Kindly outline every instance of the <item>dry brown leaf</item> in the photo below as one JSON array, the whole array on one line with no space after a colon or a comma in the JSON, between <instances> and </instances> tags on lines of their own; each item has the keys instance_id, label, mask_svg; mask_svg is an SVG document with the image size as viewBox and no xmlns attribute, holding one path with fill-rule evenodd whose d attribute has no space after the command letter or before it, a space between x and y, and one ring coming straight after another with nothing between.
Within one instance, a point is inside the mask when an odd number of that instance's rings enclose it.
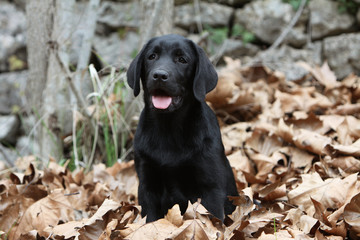
<instances>
[{"instance_id":1,"label":"dry brown leaf","mask_svg":"<svg viewBox=\"0 0 360 240\"><path fill-rule=\"evenodd\" d=\"M72 238L73 237L77 237L80 235L79 231L85 224L86 219L82 219L84 220L76 221L70 221L66 223L54 226L52 229L52 227L48 228L45 228L47 232L51 233L53 236L58 237L63 237L66 239Z\"/></svg>"},{"instance_id":2,"label":"dry brown leaf","mask_svg":"<svg viewBox=\"0 0 360 240\"><path fill-rule=\"evenodd\" d=\"M291 223L292 227L297 230L300 228L300 219L302 215L304 215L303 211L302 211L298 208L291 208L287 213L287 214L283 220L284 222L288 222Z\"/></svg>"},{"instance_id":3,"label":"dry brown leaf","mask_svg":"<svg viewBox=\"0 0 360 240\"><path fill-rule=\"evenodd\" d=\"M205 240L210 239L207 235L203 227L201 222L198 220L186 220L183 225L172 234L171 233L170 238L176 240L189 239L200 240L204 239Z\"/></svg>"},{"instance_id":4,"label":"dry brown leaf","mask_svg":"<svg viewBox=\"0 0 360 240\"><path fill-rule=\"evenodd\" d=\"M331 114L348 115L352 115L360 112L360 103L355 103L357 104L347 104L338 106L334 109L329 110L330 115Z\"/></svg>"},{"instance_id":5,"label":"dry brown leaf","mask_svg":"<svg viewBox=\"0 0 360 240\"><path fill-rule=\"evenodd\" d=\"M294 144L298 148L309 151L316 154L320 155L324 154L324 148L326 145L331 143L331 139L327 137L320 134L303 129L294 129L293 126L287 126L282 118L279 121L278 128L276 134L284 139L284 140Z\"/></svg>"},{"instance_id":6,"label":"dry brown leaf","mask_svg":"<svg viewBox=\"0 0 360 240\"><path fill-rule=\"evenodd\" d=\"M177 230L177 227L169 222L168 220L164 219L160 219L156 221L151 223L146 224L142 226L137 229L127 237L128 239L137 240L151 239L155 240L160 239L165 239L169 237L173 232Z\"/></svg>"},{"instance_id":7,"label":"dry brown leaf","mask_svg":"<svg viewBox=\"0 0 360 240\"><path fill-rule=\"evenodd\" d=\"M244 171L251 174L255 174L255 171L251 164L249 160L242 152L243 151L237 151L227 156L231 166L232 167L239 171Z\"/></svg>"},{"instance_id":8,"label":"dry brown leaf","mask_svg":"<svg viewBox=\"0 0 360 240\"><path fill-rule=\"evenodd\" d=\"M337 223L332 226L330 226L323 224L320 225L319 229L326 233L330 235L333 235L342 237L342 239L345 239L347 235L347 230L345 224L345 223L341 218L341 220L339 219Z\"/></svg>"},{"instance_id":9,"label":"dry brown leaf","mask_svg":"<svg viewBox=\"0 0 360 240\"><path fill-rule=\"evenodd\" d=\"M354 187L350 187L347 192L345 197L345 201L343 205L337 210L330 215L329 215L328 219L330 223L334 226L336 225L338 220L344 212L345 208L354 196L358 194L360 190L359 181L356 181L356 175L358 174L352 174L343 180L348 179L348 182L355 181ZM348 184L344 186L351 185L349 184Z\"/></svg>"},{"instance_id":10,"label":"dry brown leaf","mask_svg":"<svg viewBox=\"0 0 360 240\"><path fill-rule=\"evenodd\" d=\"M57 236L64 236L65 239L78 236L82 233L80 230L87 226L87 234L96 235L96 240L104 229L104 227L102 222L104 215L110 211L116 211L120 206L120 204L111 200L106 199L100 207L92 217L88 219L83 219L79 221L67 221L64 224L58 225L49 226L46 230L48 233Z\"/></svg>"},{"instance_id":11,"label":"dry brown leaf","mask_svg":"<svg viewBox=\"0 0 360 240\"><path fill-rule=\"evenodd\" d=\"M61 175L52 169L46 168L44 170L44 175L42 178L42 182L49 190L62 189L63 187L62 175Z\"/></svg>"},{"instance_id":12,"label":"dry brown leaf","mask_svg":"<svg viewBox=\"0 0 360 240\"><path fill-rule=\"evenodd\" d=\"M355 231L356 233L360 234L360 193L358 193L352 198L349 204L347 204L343 213L345 222L351 226L351 230Z\"/></svg>"},{"instance_id":13,"label":"dry brown leaf","mask_svg":"<svg viewBox=\"0 0 360 240\"><path fill-rule=\"evenodd\" d=\"M345 118L344 116L336 115L323 115L319 116L319 118L323 123L324 126L327 127L331 128L332 130L336 131L339 126L344 122Z\"/></svg>"},{"instance_id":14,"label":"dry brown leaf","mask_svg":"<svg viewBox=\"0 0 360 240\"><path fill-rule=\"evenodd\" d=\"M120 205L119 203L112 200L106 199L105 200L100 207L92 217L86 221L86 225L89 225L94 223L98 220L102 220L103 216L108 212L110 211L114 211L120 207Z\"/></svg>"},{"instance_id":15,"label":"dry brown leaf","mask_svg":"<svg viewBox=\"0 0 360 240\"><path fill-rule=\"evenodd\" d=\"M2 194L0 197L0 215L4 217L0 217L0 229L1 229L9 231L13 225L17 223L20 218L26 211L35 201L33 199L24 197L20 195L14 195ZM12 187L16 188L14 185Z\"/></svg>"},{"instance_id":16,"label":"dry brown leaf","mask_svg":"<svg viewBox=\"0 0 360 240\"><path fill-rule=\"evenodd\" d=\"M249 123L237 123L222 128L221 130L222 138L225 149L225 151L226 155L227 155L231 154L234 149L237 149L241 147L248 137L250 137L252 133L246 130L251 128L251 124Z\"/></svg>"},{"instance_id":17,"label":"dry brown leaf","mask_svg":"<svg viewBox=\"0 0 360 240\"><path fill-rule=\"evenodd\" d=\"M229 104L230 99L232 99L236 95L239 90L238 86L242 81L242 76L240 70L241 64L239 60L233 60L230 58L224 58L227 63L226 68L219 72L218 77L219 75L218 83L215 89L206 95L206 100L210 102L215 109L223 107Z\"/></svg>"},{"instance_id":18,"label":"dry brown leaf","mask_svg":"<svg viewBox=\"0 0 360 240\"><path fill-rule=\"evenodd\" d=\"M323 159L332 167L342 169L344 172L349 173L355 173L360 172L360 160L359 160L352 156L348 156L332 158L329 156L328 156Z\"/></svg>"},{"instance_id":19,"label":"dry brown leaf","mask_svg":"<svg viewBox=\"0 0 360 240\"><path fill-rule=\"evenodd\" d=\"M310 169L312 162L314 158L314 155L311 154L298 148L292 147L284 147L278 150L282 153L283 153L289 157L291 164L293 168L304 168L304 172L307 172L309 168Z\"/></svg>"},{"instance_id":20,"label":"dry brown leaf","mask_svg":"<svg viewBox=\"0 0 360 240\"><path fill-rule=\"evenodd\" d=\"M256 207L253 203L250 197L249 197L242 193L241 192L239 197L232 197L231 199L237 207L230 217L233 221L232 225L231 225L225 229L224 233L224 237L227 239L234 239L231 237L235 237L240 233L237 231L242 231L249 223L248 219L249 217L250 212L257 208ZM241 237L243 237L243 234L241 234Z\"/></svg>"},{"instance_id":21,"label":"dry brown leaf","mask_svg":"<svg viewBox=\"0 0 360 240\"><path fill-rule=\"evenodd\" d=\"M314 217L319 220L330 226L331 226L331 224L328 220L327 218L329 214L329 213L326 209L321 202L316 201L315 199L311 198L311 200L315 208L315 210Z\"/></svg>"},{"instance_id":22,"label":"dry brown leaf","mask_svg":"<svg viewBox=\"0 0 360 240\"><path fill-rule=\"evenodd\" d=\"M325 232L321 231L318 230L320 229L318 229L315 234L315 239L320 240L343 240L344 238L340 236L329 235Z\"/></svg>"},{"instance_id":23,"label":"dry brown leaf","mask_svg":"<svg viewBox=\"0 0 360 240\"><path fill-rule=\"evenodd\" d=\"M48 236L44 229L49 226L53 226L57 225L60 220L66 222L74 220L74 216L73 209L70 202L69 202L62 189L57 189L50 194L46 197L36 202L29 207L21 218L17 226L11 230L10 239L17 239L22 233L26 233L31 230L37 230L41 236Z\"/></svg>"},{"instance_id":24,"label":"dry brown leaf","mask_svg":"<svg viewBox=\"0 0 360 240\"><path fill-rule=\"evenodd\" d=\"M110 190L108 187L108 185L97 182L94 188L89 190L90 195L88 197L88 202L91 206L96 205L96 206L100 206L107 197L110 196Z\"/></svg>"},{"instance_id":25,"label":"dry brown leaf","mask_svg":"<svg viewBox=\"0 0 360 240\"><path fill-rule=\"evenodd\" d=\"M347 146L342 145L328 144L326 146L326 151L330 156L347 155L348 155L356 157L360 157L360 139L359 139L351 145Z\"/></svg>"},{"instance_id":26,"label":"dry brown leaf","mask_svg":"<svg viewBox=\"0 0 360 240\"><path fill-rule=\"evenodd\" d=\"M286 230L281 230L271 234L267 234L264 232L263 231L259 238L256 239L261 240L285 240L296 239Z\"/></svg>"},{"instance_id":27,"label":"dry brown leaf","mask_svg":"<svg viewBox=\"0 0 360 240\"><path fill-rule=\"evenodd\" d=\"M304 232L306 234L314 234L316 230L317 226L315 225L319 224L318 220L307 215L303 215L300 217L299 226L300 230Z\"/></svg>"},{"instance_id":28,"label":"dry brown leaf","mask_svg":"<svg viewBox=\"0 0 360 240\"><path fill-rule=\"evenodd\" d=\"M340 178L330 178L323 181L319 174L315 172L311 174L305 174L301 175L302 183L294 189L288 193L289 203L298 205L300 209L306 212L308 216L313 216L315 213L315 209L312 203L311 198L323 204L325 208L331 208L336 209L342 207L346 202L356 187L357 178L355 173L346 178L341 180Z\"/></svg>"},{"instance_id":29,"label":"dry brown leaf","mask_svg":"<svg viewBox=\"0 0 360 240\"><path fill-rule=\"evenodd\" d=\"M284 217L283 216L282 214L272 212L262 208L263 209L256 210L251 213L251 216L248 221L249 221L249 225L246 226L243 230L244 233L248 236L252 236L252 234L257 232L260 228L264 227L269 223L271 223L275 220L273 219L278 220Z\"/></svg>"},{"instance_id":30,"label":"dry brown leaf","mask_svg":"<svg viewBox=\"0 0 360 240\"><path fill-rule=\"evenodd\" d=\"M346 116L342 118L344 120L333 130L336 130L337 136L337 142L338 142L343 145L350 145L358 139L360 138L360 130L359 126L360 124L360 120L359 120L352 116Z\"/></svg>"},{"instance_id":31,"label":"dry brown leaf","mask_svg":"<svg viewBox=\"0 0 360 240\"><path fill-rule=\"evenodd\" d=\"M16 240L37 240L37 234L38 234L36 230L31 230L33 231L30 231L21 235L19 239Z\"/></svg>"},{"instance_id":32,"label":"dry brown leaf","mask_svg":"<svg viewBox=\"0 0 360 240\"><path fill-rule=\"evenodd\" d=\"M211 215L207 210L200 202L201 202L200 199L198 201L192 204L189 200L188 205L188 206L186 211L183 217L184 217L184 220L190 220L195 219L202 216L207 216Z\"/></svg>"},{"instance_id":33,"label":"dry brown leaf","mask_svg":"<svg viewBox=\"0 0 360 240\"><path fill-rule=\"evenodd\" d=\"M94 172L93 179L94 182L98 182L109 185L111 183L115 181L114 177L111 175L109 173L106 169L106 168L105 164L100 163L100 164L95 165L93 169L94 169L93 172Z\"/></svg>"},{"instance_id":34,"label":"dry brown leaf","mask_svg":"<svg viewBox=\"0 0 360 240\"><path fill-rule=\"evenodd\" d=\"M321 67L315 66L314 68L312 67L308 64L304 62L298 62L297 64L299 65L310 72L322 85L324 85L327 90L332 89L339 86L340 84L337 80L335 75L334 73L329 67L328 63L325 61Z\"/></svg>"},{"instance_id":35,"label":"dry brown leaf","mask_svg":"<svg viewBox=\"0 0 360 240\"><path fill-rule=\"evenodd\" d=\"M257 128L256 127L251 136L251 137L246 140L246 145L254 150L258 153L260 153L263 155L268 156L270 157L274 152L278 150L283 146L283 142L277 136L273 135L265 135L264 132Z\"/></svg>"},{"instance_id":36,"label":"dry brown leaf","mask_svg":"<svg viewBox=\"0 0 360 240\"><path fill-rule=\"evenodd\" d=\"M277 160L275 160L271 158L261 154L257 154L251 153L247 151L250 158L255 164L257 168L257 173L255 177L257 181L256 182L260 181L261 183L265 183L269 173L271 173L273 169L277 164ZM247 177L247 181L249 182L253 182L251 180ZM247 176L246 173L245 172L245 176Z\"/></svg>"},{"instance_id":37,"label":"dry brown leaf","mask_svg":"<svg viewBox=\"0 0 360 240\"><path fill-rule=\"evenodd\" d=\"M112 238L110 238L113 231L115 230L118 223L118 220L116 219L112 219L107 225L105 231L104 230L98 239L99 240L109 240Z\"/></svg>"},{"instance_id":38,"label":"dry brown leaf","mask_svg":"<svg viewBox=\"0 0 360 240\"><path fill-rule=\"evenodd\" d=\"M174 225L178 227L180 227L183 223L183 218L181 214L180 208L178 204L176 204L170 209L168 211L167 215L165 217L166 221L167 220Z\"/></svg>"},{"instance_id":39,"label":"dry brown leaf","mask_svg":"<svg viewBox=\"0 0 360 240\"><path fill-rule=\"evenodd\" d=\"M20 170L26 170L29 166L31 164L35 164L37 160L36 156L32 155L28 155L30 156L26 156L20 157L18 158L15 163L16 167Z\"/></svg>"},{"instance_id":40,"label":"dry brown leaf","mask_svg":"<svg viewBox=\"0 0 360 240\"><path fill-rule=\"evenodd\" d=\"M277 182L279 183L275 183L267 185L258 191L259 197L264 200L266 201L283 200L287 200L286 195L286 188L285 183Z\"/></svg>"},{"instance_id":41,"label":"dry brown leaf","mask_svg":"<svg viewBox=\"0 0 360 240\"><path fill-rule=\"evenodd\" d=\"M299 111L293 113L293 117L286 120L287 125L292 125L294 128L299 129L303 129L318 133L322 135L324 135L332 129L328 126L324 125L322 120L319 117L312 113L308 114L304 112L299 112Z\"/></svg>"},{"instance_id":42,"label":"dry brown leaf","mask_svg":"<svg viewBox=\"0 0 360 240\"><path fill-rule=\"evenodd\" d=\"M275 98L280 101L282 109L284 113L291 113L295 111L300 111L311 112L320 109L327 109L333 106L329 99L323 95L317 92L314 87L310 87L306 88L299 88L290 93L282 92L276 89Z\"/></svg>"}]
</instances>

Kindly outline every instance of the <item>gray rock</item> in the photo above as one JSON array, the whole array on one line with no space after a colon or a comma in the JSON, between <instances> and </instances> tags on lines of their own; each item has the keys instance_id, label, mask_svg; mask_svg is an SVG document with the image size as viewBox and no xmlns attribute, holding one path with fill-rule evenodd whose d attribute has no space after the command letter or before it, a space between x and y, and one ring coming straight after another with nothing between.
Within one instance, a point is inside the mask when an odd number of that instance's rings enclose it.
<instances>
[{"instance_id":1,"label":"gray rock","mask_svg":"<svg viewBox=\"0 0 360 240\"><path fill-rule=\"evenodd\" d=\"M0 4L0 33L5 33L10 34L15 36L16 34L23 33L26 29L26 19L25 14L24 12L17 9L14 5L7 2L1 1Z\"/></svg>"},{"instance_id":2,"label":"gray rock","mask_svg":"<svg viewBox=\"0 0 360 240\"><path fill-rule=\"evenodd\" d=\"M38 137L38 132L39 128L34 126L38 126L40 123L36 116L31 114L30 115L24 116L22 116L21 121L21 130L24 135L34 137Z\"/></svg>"},{"instance_id":3,"label":"gray rock","mask_svg":"<svg viewBox=\"0 0 360 240\"><path fill-rule=\"evenodd\" d=\"M98 24L103 25L98 27L97 31L103 32L103 30L98 30L105 26L109 28L114 29L125 27L131 27L135 28L139 27L140 21L139 16L140 18L138 2L134 1L126 3L118 2L107 1L103 1L100 6L98 18Z\"/></svg>"},{"instance_id":4,"label":"gray rock","mask_svg":"<svg viewBox=\"0 0 360 240\"><path fill-rule=\"evenodd\" d=\"M40 149L39 144L30 137L26 136L22 136L17 139L16 148L17 151L20 156L35 155L40 153Z\"/></svg>"},{"instance_id":5,"label":"gray rock","mask_svg":"<svg viewBox=\"0 0 360 240\"><path fill-rule=\"evenodd\" d=\"M339 33L351 31L352 26L355 22L355 17L351 15L346 12L340 13L338 9L339 6L337 1L321 0L313 0L309 2L309 8L311 12L310 24L311 26L311 35L313 39L319 39L328 36L339 34Z\"/></svg>"},{"instance_id":6,"label":"gray rock","mask_svg":"<svg viewBox=\"0 0 360 240\"><path fill-rule=\"evenodd\" d=\"M18 8L25 12L26 2L26 0L13 0L13 1Z\"/></svg>"},{"instance_id":7,"label":"gray rock","mask_svg":"<svg viewBox=\"0 0 360 240\"><path fill-rule=\"evenodd\" d=\"M70 19L68 19L69 24L74 22L71 34L71 41L67 42L71 44L70 49L69 56L70 64L76 67L79 59L80 51L84 50L83 49L82 46L84 43L84 36L89 33L85 26L88 26L89 22L86 17L88 13L89 1L83 2L85 1L75 2L73 9L72 10L74 14L72 14Z\"/></svg>"},{"instance_id":8,"label":"gray rock","mask_svg":"<svg viewBox=\"0 0 360 240\"><path fill-rule=\"evenodd\" d=\"M26 26L26 20L24 12L17 9L14 5L7 2L0 2L0 72L9 71L9 65L8 61L10 56L17 54L17 52L21 50L25 50L26 44L25 34Z\"/></svg>"},{"instance_id":9,"label":"gray rock","mask_svg":"<svg viewBox=\"0 0 360 240\"><path fill-rule=\"evenodd\" d=\"M227 5L236 7L241 6L251 1L252 0L208 0L208 2L213 2Z\"/></svg>"},{"instance_id":10,"label":"gray rock","mask_svg":"<svg viewBox=\"0 0 360 240\"><path fill-rule=\"evenodd\" d=\"M327 59L329 65L331 69L335 71L336 76L339 78L344 78L349 74L353 72L359 75L360 73L360 33L353 33L349 34L343 34L339 36L329 37L324 40L323 46L323 50L324 58Z\"/></svg>"},{"instance_id":11,"label":"gray rock","mask_svg":"<svg viewBox=\"0 0 360 240\"><path fill-rule=\"evenodd\" d=\"M206 0L202 2L216 3L223 4L235 7L238 7L243 5L251 1L252 0ZM181 5L186 4L193 3L193 0L175 0L175 5Z\"/></svg>"},{"instance_id":12,"label":"gray rock","mask_svg":"<svg viewBox=\"0 0 360 240\"><path fill-rule=\"evenodd\" d=\"M244 6L246 7L237 10L235 16L235 22L243 26L251 32L255 34L257 38L269 44L272 44L289 24L295 15L295 12L290 4L285 3L281 0L265 0L263 1L254 1ZM296 47L302 47L306 42L306 24L308 17L308 11L304 10L301 16L296 24L285 38L283 42Z\"/></svg>"},{"instance_id":13,"label":"gray rock","mask_svg":"<svg viewBox=\"0 0 360 240\"><path fill-rule=\"evenodd\" d=\"M13 112L14 108L22 108L24 105L24 93L26 86L28 71L24 70L26 71L13 72L0 74L0 115L4 115L9 114Z\"/></svg>"},{"instance_id":14,"label":"gray rock","mask_svg":"<svg viewBox=\"0 0 360 240\"><path fill-rule=\"evenodd\" d=\"M18 134L20 124L19 119L14 115L10 115L8 116L0 116L0 142L3 142L13 144L16 142L17 132Z\"/></svg>"},{"instance_id":15,"label":"gray rock","mask_svg":"<svg viewBox=\"0 0 360 240\"><path fill-rule=\"evenodd\" d=\"M199 17L203 26L219 27L228 26L230 18L233 12L233 8L229 7L215 3L200 2L200 15L197 16L196 13L195 8L193 4L180 5L175 7L175 11L174 24L179 27L183 28L188 29L196 28L198 19Z\"/></svg>"},{"instance_id":16,"label":"gray rock","mask_svg":"<svg viewBox=\"0 0 360 240\"><path fill-rule=\"evenodd\" d=\"M192 2L191 0L174 0L174 4L175 6L179 5L188 4Z\"/></svg>"},{"instance_id":17,"label":"gray rock","mask_svg":"<svg viewBox=\"0 0 360 240\"><path fill-rule=\"evenodd\" d=\"M231 39L227 39L226 42L224 51L222 55L230 57L234 59L239 59L243 62L247 62L243 59L245 58L252 57L256 55L260 50L257 46L250 43L244 44L243 41L239 40ZM222 61L220 61L221 65Z\"/></svg>"},{"instance_id":18,"label":"gray rock","mask_svg":"<svg viewBox=\"0 0 360 240\"><path fill-rule=\"evenodd\" d=\"M12 149L6 147L1 144L0 145L0 162L5 162L7 165L11 167L15 165L15 162L18 156L16 152L17 151L11 150Z\"/></svg>"},{"instance_id":19,"label":"gray rock","mask_svg":"<svg viewBox=\"0 0 360 240\"><path fill-rule=\"evenodd\" d=\"M94 41L94 47L97 53L104 61L106 65L113 65L117 67L126 67L130 62L134 56L137 52L139 41L139 35L133 32L128 32L124 39L120 39L119 35L117 33L113 33L108 36L95 36Z\"/></svg>"},{"instance_id":20,"label":"gray rock","mask_svg":"<svg viewBox=\"0 0 360 240\"><path fill-rule=\"evenodd\" d=\"M317 42L309 47L305 49L295 49L288 46L284 45L278 49L274 49L269 51L260 52L255 58L256 60L261 62L265 65L275 70L278 70L284 72L286 76L286 79L291 81L300 79L304 77L308 73L309 72L295 63L299 61L304 61L310 64L315 64L319 65L322 63L321 54L321 42Z\"/></svg>"},{"instance_id":21,"label":"gray rock","mask_svg":"<svg viewBox=\"0 0 360 240\"><path fill-rule=\"evenodd\" d=\"M228 39L227 42L226 48L223 54L232 57L239 57L243 55L254 56L259 50L259 48L257 46L250 43L248 43L244 44L243 41L239 40L232 39Z\"/></svg>"}]
</instances>

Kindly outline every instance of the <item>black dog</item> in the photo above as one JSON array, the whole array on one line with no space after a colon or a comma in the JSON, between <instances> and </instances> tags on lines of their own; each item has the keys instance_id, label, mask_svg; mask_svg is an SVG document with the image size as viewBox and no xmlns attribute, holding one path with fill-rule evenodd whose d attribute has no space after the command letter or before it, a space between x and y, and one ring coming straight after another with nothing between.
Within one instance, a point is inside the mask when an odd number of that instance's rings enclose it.
<instances>
[{"instance_id":1,"label":"black dog","mask_svg":"<svg viewBox=\"0 0 360 240\"><path fill-rule=\"evenodd\" d=\"M163 217L174 204L179 204L182 214L186 210L188 201L194 202L201 197L201 202L213 215L222 220L224 219L224 214L230 214L235 208L226 196L238 196L238 194L232 170L225 155L217 120L215 115L205 102L205 95L217 85L217 73L203 50L192 41L177 35L164 35L150 40L132 62L127 73L128 82L136 97L140 91L140 78L143 84L145 107L141 114L134 141L135 161L136 169L140 182L138 193L139 202L142 207L142 216L147 215L147 223Z\"/></svg>"}]
</instances>

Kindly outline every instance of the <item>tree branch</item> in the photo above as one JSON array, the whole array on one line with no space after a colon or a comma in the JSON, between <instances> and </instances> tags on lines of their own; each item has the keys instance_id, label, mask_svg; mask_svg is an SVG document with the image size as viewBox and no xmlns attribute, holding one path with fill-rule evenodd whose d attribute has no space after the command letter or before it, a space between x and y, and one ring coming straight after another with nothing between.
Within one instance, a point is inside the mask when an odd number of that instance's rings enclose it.
<instances>
[{"instance_id":1,"label":"tree branch","mask_svg":"<svg viewBox=\"0 0 360 240\"><path fill-rule=\"evenodd\" d=\"M270 48L267 49L267 51L271 51L273 49L277 48L283 41L290 31L294 26L297 22L301 15L306 4L307 0L302 0L298 9L296 13L291 21L288 26L284 29L280 35L270 47Z\"/></svg>"}]
</instances>

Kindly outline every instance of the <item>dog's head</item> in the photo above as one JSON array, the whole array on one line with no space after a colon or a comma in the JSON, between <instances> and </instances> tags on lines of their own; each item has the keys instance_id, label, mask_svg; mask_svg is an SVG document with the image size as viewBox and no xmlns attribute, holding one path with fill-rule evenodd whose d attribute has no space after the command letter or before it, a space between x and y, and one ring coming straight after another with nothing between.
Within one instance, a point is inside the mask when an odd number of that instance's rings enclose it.
<instances>
[{"instance_id":1,"label":"dog's head","mask_svg":"<svg viewBox=\"0 0 360 240\"><path fill-rule=\"evenodd\" d=\"M182 107L185 100L193 98L198 101L204 101L206 93L215 88L218 79L216 71L203 50L200 47L190 40L178 35L167 35L151 39L142 49L132 62L127 72L127 79L130 86L133 90L136 97L140 91L140 78L143 84L145 103L147 106L157 111L166 112L172 112Z\"/></svg>"}]
</instances>

